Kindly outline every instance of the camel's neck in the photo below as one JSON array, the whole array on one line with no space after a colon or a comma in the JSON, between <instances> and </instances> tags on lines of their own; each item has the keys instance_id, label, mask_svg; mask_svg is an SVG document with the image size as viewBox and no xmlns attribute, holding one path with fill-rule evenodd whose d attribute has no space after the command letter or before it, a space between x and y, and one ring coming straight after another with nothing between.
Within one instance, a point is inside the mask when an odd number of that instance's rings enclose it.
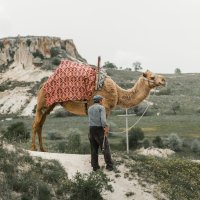
<instances>
[{"instance_id":1,"label":"camel's neck","mask_svg":"<svg viewBox=\"0 0 200 200\"><path fill-rule=\"evenodd\" d=\"M129 108L134 106L138 104L144 100L148 95L151 89L147 81L146 81L142 78L140 78L136 83L133 88L126 90L122 89L121 87L117 86L118 97L118 101L117 106L119 106L125 108Z\"/></svg>"}]
</instances>

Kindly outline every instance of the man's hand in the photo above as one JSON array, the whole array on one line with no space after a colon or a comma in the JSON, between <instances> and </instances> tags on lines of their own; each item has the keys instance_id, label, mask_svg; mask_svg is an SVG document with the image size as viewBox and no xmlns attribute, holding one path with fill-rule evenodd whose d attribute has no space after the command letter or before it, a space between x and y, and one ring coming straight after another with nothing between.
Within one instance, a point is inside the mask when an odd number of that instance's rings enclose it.
<instances>
[{"instance_id":1,"label":"man's hand","mask_svg":"<svg viewBox=\"0 0 200 200\"><path fill-rule=\"evenodd\" d=\"M107 126L105 127L104 128L104 132L105 136L108 136L109 132L109 127Z\"/></svg>"}]
</instances>

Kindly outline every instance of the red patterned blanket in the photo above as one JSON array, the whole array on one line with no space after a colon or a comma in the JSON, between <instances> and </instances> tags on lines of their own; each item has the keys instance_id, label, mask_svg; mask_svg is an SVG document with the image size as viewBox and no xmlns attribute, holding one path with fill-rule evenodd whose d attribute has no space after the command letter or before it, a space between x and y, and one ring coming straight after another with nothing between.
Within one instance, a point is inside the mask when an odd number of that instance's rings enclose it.
<instances>
[{"instance_id":1,"label":"red patterned blanket","mask_svg":"<svg viewBox=\"0 0 200 200\"><path fill-rule=\"evenodd\" d=\"M47 81L44 85L43 87L45 91L46 95L45 97L46 99L46 105L49 106L53 104L54 103L60 102L64 102L70 100L89 100L91 97L95 89L96 79L96 70L87 64L79 63L67 60L63 60L59 66L55 71L53 75L50 76Z\"/></svg>"}]
</instances>

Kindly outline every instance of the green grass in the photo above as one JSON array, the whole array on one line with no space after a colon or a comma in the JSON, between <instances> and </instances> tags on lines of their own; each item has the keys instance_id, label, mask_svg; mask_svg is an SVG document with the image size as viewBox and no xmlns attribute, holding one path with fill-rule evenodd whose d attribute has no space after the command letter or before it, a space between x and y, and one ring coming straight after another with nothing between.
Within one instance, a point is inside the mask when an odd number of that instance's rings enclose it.
<instances>
[{"instance_id":1,"label":"green grass","mask_svg":"<svg viewBox=\"0 0 200 200\"><path fill-rule=\"evenodd\" d=\"M162 192L165 193L169 200L198 200L200 195L200 164L189 161L191 160L182 159L175 157L165 159L161 158L152 157L137 155L132 154L129 158L131 160L136 161L129 164L131 174L134 176L136 174L146 182L156 184L160 187Z\"/></svg>"},{"instance_id":2,"label":"green grass","mask_svg":"<svg viewBox=\"0 0 200 200\"><path fill-rule=\"evenodd\" d=\"M177 133L181 139L184 139L190 141L197 138L200 138L200 125L199 127L200 115L163 115L159 116L144 116L141 120L136 126L141 127L145 134L145 138L152 140L155 136L159 136L162 138L166 138L172 133ZM66 140L72 129L76 132L80 134L81 139L81 143L89 145L88 136L88 121L87 117L81 117L73 116L75 117L58 118L54 118L50 116L46 121L43 128L43 141L45 146L47 150L53 152L57 151L56 147L59 142ZM118 116L109 116L108 121L112 126L112 131L115 132L109 139L111 146L113 150L121 149L121 140L125 137L125 133L117 133L125 130L125 118ZM31 118L18 118L11 121L0 121L0 131L8 126L12 123L23 121L28 128L31 133L31 126L33 119ZM63 138L60 140L48 140L48 133L52 131L59 134ZM137 116L130 116L129 119L129 127L135 123L139 117ZM31 143L31 138L28 143L23 143L19 145L27 149L30 149ZM36 140L37 144L39 142Z\"/></svg>"}]
</instances>

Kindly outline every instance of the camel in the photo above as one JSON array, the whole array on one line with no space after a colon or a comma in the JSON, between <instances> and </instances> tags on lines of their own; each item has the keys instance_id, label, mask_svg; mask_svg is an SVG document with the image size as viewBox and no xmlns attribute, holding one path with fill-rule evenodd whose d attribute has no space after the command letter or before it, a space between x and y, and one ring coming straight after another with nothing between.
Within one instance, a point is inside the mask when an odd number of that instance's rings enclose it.
<instances>
[{"instance_id":1,"label":"camel","mask_svg":"<svg viewBox=\"0 0 200 200\"><path fill-rule=\"evenodd\" d=\"M36 112L34 120L32 126L32 143L31 150L36 151L36 146L35 142L36 134L37 132L39 141L40 151L45 151L42 141L42 128L44 123L47 116L54 108L58 103L66 110L77 115L87 115L87 111L85 106L87 102L87 108L88 107L93 104L93 99L92 101L94 95L100 95L104 97L103 102L103 106L105 107L107 116L108 116L113 108L117 107L126 108L130 108L137 105L145 99L149 94L150 90L158 86L166 86L166 81L164 77L160 75L157 75L148 70L142 74L132 88L126 90L117 85L108 75L105 79L103 87L98 91L94 91L93 96L86 102L78 101L73 101L59 102L49 106L46 106L45 99L45 92L42 86L38 93Z\"/></svg>"}]
</instances>

